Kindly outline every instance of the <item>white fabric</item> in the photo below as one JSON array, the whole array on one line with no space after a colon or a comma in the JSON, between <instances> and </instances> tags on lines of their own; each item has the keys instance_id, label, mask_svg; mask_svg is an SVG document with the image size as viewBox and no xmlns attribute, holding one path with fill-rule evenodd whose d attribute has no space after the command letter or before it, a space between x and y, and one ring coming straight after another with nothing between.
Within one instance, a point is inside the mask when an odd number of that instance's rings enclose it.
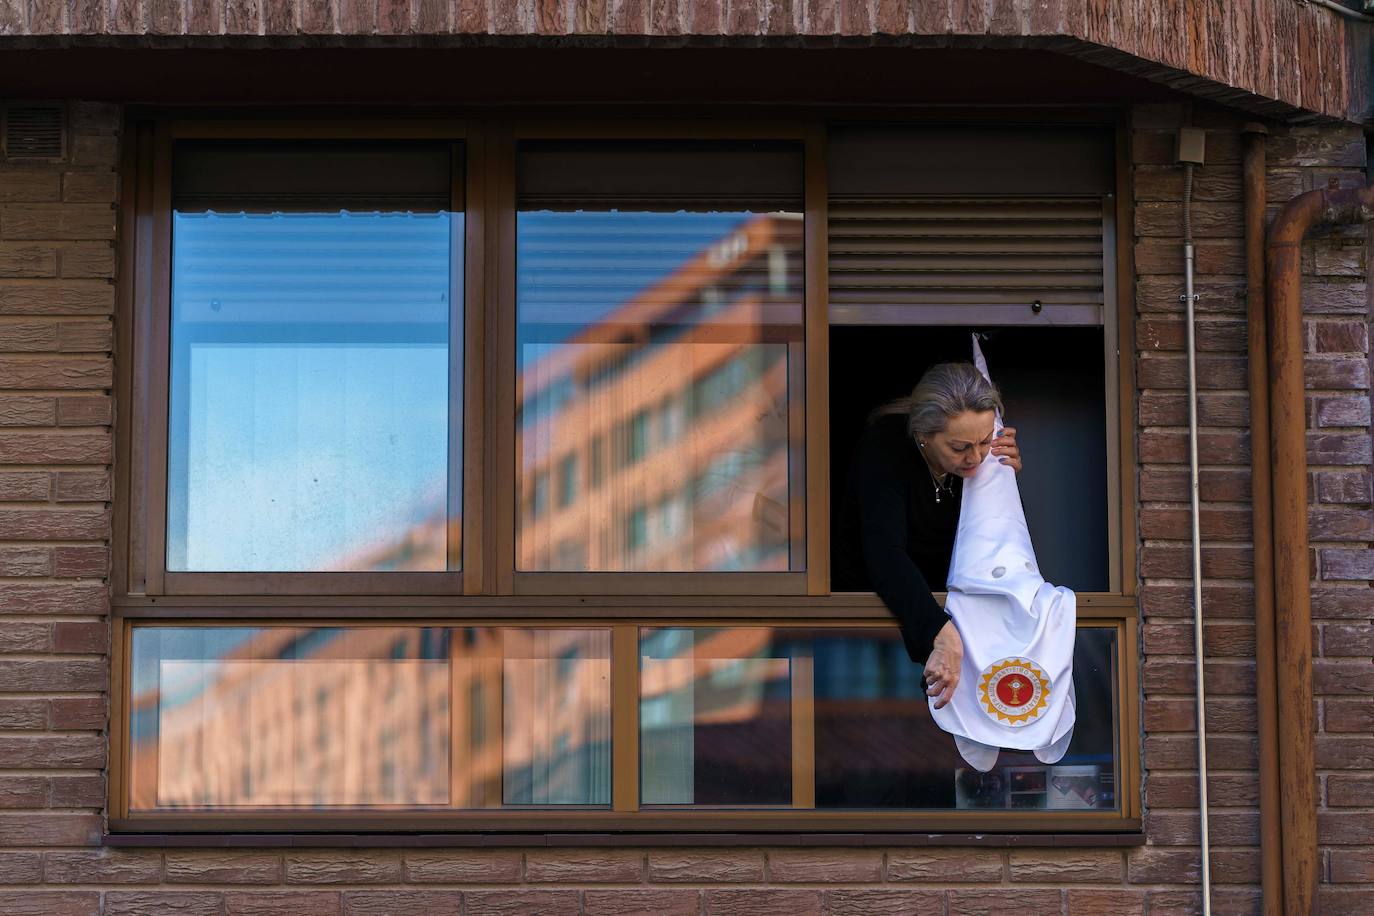
<instances>
[{"instance_id":1,"label":"white fabric","mask_svg":"<svg viewBox=\"0 0 1374 916\"><path fill-rule=\"evenodd\" d=\"M1031 750L1042 763L1055 763L1064 756L1076 721L1072 668L1076 622L1076 596L1071 590L1046 583L1040 574L1029 535L1014 470L989 453L975 475L964 482L960 518L949 572L946 610L958 629L964 648L960 682L947 706L930 710L937 725L954 736L961 755L972 767L985 772L994 766L999 748ZM973 343L975 362L986 378L987 368L975 335Z\"/></svg>"}]
</instances>

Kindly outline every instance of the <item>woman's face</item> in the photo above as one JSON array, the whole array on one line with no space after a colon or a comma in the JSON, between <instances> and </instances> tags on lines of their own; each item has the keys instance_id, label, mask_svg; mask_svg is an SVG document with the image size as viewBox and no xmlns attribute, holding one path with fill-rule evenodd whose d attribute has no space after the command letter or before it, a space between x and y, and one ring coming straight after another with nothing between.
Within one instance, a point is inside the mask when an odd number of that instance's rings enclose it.
<instances>
[{"instance_id":1,"label":"woman's face","mask_svg":"<svg viewBox=\"0 0 1374 916\"><path fill-rule=\"evenodd\" d=\"M922 451L936 473L953 473L964 478L972 477L976 472L991 449L994 434L995 412L990 411L966 411L950 418L944 430L927 437Z\"/></svg>"}]
</instances>

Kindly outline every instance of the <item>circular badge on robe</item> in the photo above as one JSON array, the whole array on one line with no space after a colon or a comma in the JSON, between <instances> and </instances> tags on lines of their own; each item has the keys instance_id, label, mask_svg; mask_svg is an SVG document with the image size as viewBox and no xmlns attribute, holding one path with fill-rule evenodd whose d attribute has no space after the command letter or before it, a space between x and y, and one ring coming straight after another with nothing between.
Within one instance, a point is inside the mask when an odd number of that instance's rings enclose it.
<instances>
[{"instance_id":1,"label":"circular badge on robe","mask_svg":"<svg viewBox=\"0 0 1374 916\"><path fill-rule=\"evenodd\" d=\"M1051 688L1050 678L1032 660L1024 658L1007 658L990 665L982 671L978 687L979 701L985 713L996 722L1013 727L1024 726L1038 718L1046 708Z\"/></svg>"}]
</instances>

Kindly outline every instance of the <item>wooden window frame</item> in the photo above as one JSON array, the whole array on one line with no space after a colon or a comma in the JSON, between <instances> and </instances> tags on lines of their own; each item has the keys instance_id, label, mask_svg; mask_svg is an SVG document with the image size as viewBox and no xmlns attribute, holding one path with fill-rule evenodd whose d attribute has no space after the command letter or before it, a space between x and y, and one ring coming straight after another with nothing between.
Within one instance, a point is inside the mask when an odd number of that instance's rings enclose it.
<instances>
[{"instance_id":1,"label":"wooden window frame","mask_svg":"<svg viewBox=\"0 0 1374 916\"><path fill-rule=\"evenodd\" d=\"M519 595L817 595L828 591L828 554L821 558L819 547L828 545L827 478L816 471L823 468L822 450L805 435L805 430L824 428L824 396L829 380L818 370L826 344L824 128L808 121L688 121L515 120L494 131L491 156L498 196L494 207L496 236L489 242L498 252L496 307L492 319L498 341L494 361L495 446L491 456L496 470L493 503L496 593ZM804 568L785 572L563 572L521 571L516 568L517 467L514 423L516 376L516 162L519 143L549 140L588 141L791 141L803 151L804 260L803 381L801 396L790 397L788 425L790 541L794 559L803 559Z\"/></svg>"},{"instance_id":2,"label":"wooden window frame","mask_svg":"<svg viewBox=\"0 0 1374 916\"><path fill-rule=\"evenodd\" d=\"M117 380L119 401L132 407L131 423L120 426L117 448L127 473L121 491L127 509L116 544L113 581L117 595L154 599L173 596L463 594L476 587L482 575L480 552L466 547L481 540L482 491L471 483L482 467L482 364L464 344L468 338L481 340L483 313L483 214L478 193L483 187L482 148L472 124L460 121L213 121L154 119L132 121L126 134L124 201L129 203L123 221L125 281L121 289L120 352L133 356ZM168 432L171 305L171 158L177 140L320 140L423 140L448 142L464 152L455 156L451 193L452 207L464 213L463 274L451 278L452 291L462 290L463 320L450 322L449 347L463 354L463 405L449 398L449 494L462 490L462 532L457 545L449 538L448 570L429 572L170 572L166 565ZM456 450L461 426L461 456Z\"/></svg>"},{"instance_id":3,"label":"wooden window frame","mask_svg":"<svg viewBox=\"0 0 1374 916\"><path fill-rule=\"evenodd\" d=\"M688 616L666 617L652 622L578 616L536 621L500 619L318 619L309 623L322 626L424 626L609 629L611 638L611 803L607 806L559 806L453 810L311 812L307 810L143 812L129 810L128 713L121 708L113 719L110 795L110 830L117 832L313 831L634 831L812 831L1020 832L1120 832L1140 829L1139 813L1130 800L1138 791L1134 771L1133 717L1127 714L1134 679L1129 660L1136 653L1136 629L1132 618L1105 613L1079 618L1078 627L1112 629L1116 638L1116 732L1114 744L1118 809L1098 811L1045 811L929 809L816 809L814 786L814 725L809 664L793 665L791 704L795 722L791 745L793 788L791 806L744 808L730 806L672 807L639 805L639 640L641 627L889 628L892 622L872 619L797 619L793 617L721 618ZM125 617L116 628L118 684L129 684L133 620ZM301 625L301 620L268 619L141 621L144 625L210 626Z\"/></svg>"},{"instance_id":4,"label":"wooden window frame","mask_svg":"<svg viewBox=\"0 0 1374 916\"><path fill-rule=\"evenodd\" d=\"M805 387L802 424L789 423L789 431L828 431L826 140L829 121L850 120L853 111L817 109L721 116L695 114L654 122L618 110L580 120L513 117L481 111L408 119L324 118L299 111L195 116L160 109L130 110L123 152L120 275L117 293L117 399L127 420L117 424L114 523L111 761L108 786L110 829L117 832L478 831L845 831L1111 834L1141 830L1138 612L1136 594L1135 474L1132 258L1128 231L1116 232L1106 309L1115 308L1116 373L1108 361L1108 399L1115 402L1115 448L1109 448L1109 522L1114 536L1112 592L1079 594L1080 622L1118 628L1118 810L1111 812L847 811L638 811L637 626L682 625L705 626L892 626L890 615L876 595L829 593L829 436L804 436L804 484L792 489L805 495L805 571L782 573L517 573L514 568L514 151L518 139L786 139L805 144ZM443 573L167 573L164 560L170 294L170 155L173 141L180 139L441 139L464 144L464 240L462 570ZM136 624L330 623L384 625L596 625L612 627L613 804L610 810L354 814L130 814L127 795L129 629ZM1113 221L1118 228L1132 225L1126 122L1117 109L1015 111L1015 120L1042 125L1092 123L1116 130L1117 183ZM922 121L981 120L997 112L896 109L864 112L864 120Z\"/></svg>"}]
</instances>

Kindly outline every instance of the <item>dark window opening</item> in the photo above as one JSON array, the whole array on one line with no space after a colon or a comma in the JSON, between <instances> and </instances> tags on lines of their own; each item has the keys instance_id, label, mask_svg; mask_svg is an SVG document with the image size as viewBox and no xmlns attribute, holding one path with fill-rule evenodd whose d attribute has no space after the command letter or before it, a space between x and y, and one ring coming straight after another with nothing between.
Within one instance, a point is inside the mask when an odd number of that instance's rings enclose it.
<instances>
[{"instance_id":1,"label":"dark window opening","mask_svg":"<svg viewBox=\"0 0 1374 916\"><path fill-rule=\"evenodd\" d=\"M1110 577L1107 497L1106 400L1103 330L1095 327L1007 328L977 328L988 336L983 343L991 377L1001 390L1007 410L1005 421L1016 429L1024 465L1018 481L1038 562L1047 580L1080 591L1108 591ZM832 592L872 591L863 569L849 477L853 453L873 408L909 393L928 367L942 361L969 361L973 327L865 326L831 326L830 428L832 507Z\"/></svg>"}]
</instances>

